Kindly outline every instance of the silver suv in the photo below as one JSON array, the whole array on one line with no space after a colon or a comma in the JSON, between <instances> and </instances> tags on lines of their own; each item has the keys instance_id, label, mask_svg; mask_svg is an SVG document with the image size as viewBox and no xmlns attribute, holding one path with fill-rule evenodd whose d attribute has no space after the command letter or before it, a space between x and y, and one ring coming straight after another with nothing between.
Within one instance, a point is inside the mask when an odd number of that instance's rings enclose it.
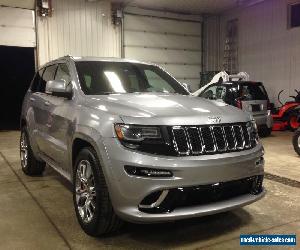
<instances>
[{"instance_id":1,"label":"silver suv","mask_svg":"<svg viewBox=\"0 0 300 250\"><path fill-rule=\"evenodd\" d=\"M117 230L124 221L148 223L176 220L222 212L255 202L264 196L265 191L262 185L264 172L263 148L258 138L255 122L243 111L226 104L191 96L184 86L159 67L155 65L119 59L91 58L77 58L68 56L52 61L41 68L36 74L24 100L21 119L20 155L22 168L26 175L41 175L46 165L52 167L73 184L73 197L76 214L80 225L87 234L95 236Z\"/></svg>"}]
</instances>

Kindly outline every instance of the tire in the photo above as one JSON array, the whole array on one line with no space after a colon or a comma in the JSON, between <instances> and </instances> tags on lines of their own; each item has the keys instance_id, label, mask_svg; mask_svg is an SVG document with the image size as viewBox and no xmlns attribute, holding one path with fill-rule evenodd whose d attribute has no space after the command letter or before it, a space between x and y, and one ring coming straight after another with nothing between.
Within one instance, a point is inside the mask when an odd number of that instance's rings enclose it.
<instances>
[{"instance_id":1,"label":"tire","mask_svg":"<svg viewBox=\"0 0 300 250\"><path fill-rule=\"evenodd\" d=\"M300 115L296 112L291 112L288 118L288 128L292 131L294 131L298 129L300 124L299 125L298 119L298 115Z\"/></svg>"},{"instance_id":2,"label":"tire","mask_svg":"<svg viewBox=\"0 0 300 250\"><path fill-rule=\"evenodd\" d=\"M20 143L20 154L21 166L23 171L26 175L33 176L40 176L44 172L46 163L36 159L31 148L29 138L27 131L25 127L24 126L21 130Z\"/></svg>"},{"instance_id":3,"label":"tire","mask_svg":"<svg viewBox=\"0 0 300 250\"><path fill-rule=\"evenodd\" d=\"M300 129L298 129L295 133L293 137L293 144L295 152L300 156Z\"/></svg>"},{"instance_id":4,"label":"tire","mask_svg":"<svg viewBox=\"0 0 300 250\"><path fill-rule=\"evenodd\" d=\"M86 147L81 150L78 155L75 162L73 174L73 200L76 214L79 224L86 233L91 236L98 236L114 232L120 229L123 223L117 216L115 213L111 203L108 190L102 168L96 153L92 147Z\"/></svg>"},{"instance_id":5,"label":"tire","mask_svg":"<svg viewBox=\"0 0 300 250\"><path fill-rule=\"evenodd\" d=\"M264 126L260 128L259 131L259 136L262 137L267 137L271 135L272 129L273 128L269 128L266 126Z\"/></svg>"}]
</instances>

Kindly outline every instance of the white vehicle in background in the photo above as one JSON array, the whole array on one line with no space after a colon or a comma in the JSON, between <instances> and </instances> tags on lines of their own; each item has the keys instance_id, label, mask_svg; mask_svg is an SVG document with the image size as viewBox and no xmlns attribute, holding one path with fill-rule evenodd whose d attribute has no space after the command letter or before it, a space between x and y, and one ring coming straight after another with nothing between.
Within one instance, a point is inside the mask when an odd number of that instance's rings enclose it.
<instances>
[{"instance_id":1,"label":"white vehicle in background","mask_svg":"<svg viewBox=\"0 0 300 250\"><path fill-rule=\"evenodd\" d=\"M241 72L235 75L228 75L225 71L221 71L213 77L211 81L207 84L192 94L192 95L202 97L207 99L221 101L239 108L246 112L251 113L257 124L260 136L268 136L271 134L273 123L273 119L271 114L271 110L269 98L267 93L263 85L263 83L259 82L250 81L249 76L246 72Z\"/></svg>"}]
</instances>

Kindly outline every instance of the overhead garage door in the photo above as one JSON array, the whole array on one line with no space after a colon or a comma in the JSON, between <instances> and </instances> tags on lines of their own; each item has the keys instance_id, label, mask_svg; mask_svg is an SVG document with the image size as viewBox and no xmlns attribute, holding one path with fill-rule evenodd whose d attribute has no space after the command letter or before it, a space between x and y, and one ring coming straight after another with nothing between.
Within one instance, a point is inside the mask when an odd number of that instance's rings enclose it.
<instances>
[{"instance_id":1,"label":"overhead garage door","mask_svg":"<svg viewBox=\"0 0 300 250\"><path fill-rule=\"evenodd\" d=\"M193 90L199 89L201 65L201 22L177 20L158 17L137 15L135 14L125 13L124 18L124 57L134 59L155 63L163 67L180 81L189 84Z\"/></svg>"},{"instance_id":2,"label":"overhead garage door","mask_svg":"<svg viewBox=\"0 0 300 250\"><path fill-rule=\"evenodd\" d=\"M35 47L36 45L35 39L34 18L34 11L32 10L18 8L8 7L0 7L0 45L12 46L25 47Z\"/></svg>"}]
</instances>

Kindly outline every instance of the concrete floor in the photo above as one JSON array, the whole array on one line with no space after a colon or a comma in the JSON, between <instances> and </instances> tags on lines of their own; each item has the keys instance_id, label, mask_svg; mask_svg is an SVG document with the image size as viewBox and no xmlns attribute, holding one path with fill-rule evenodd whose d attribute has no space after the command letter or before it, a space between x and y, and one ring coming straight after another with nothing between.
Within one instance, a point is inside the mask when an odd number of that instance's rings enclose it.
<instances>
[{"instance_id":1,"label":"concrete floor","mask_svg":"<svg viewBox=\"0 0 300 250\"><path fill-rule=\"evenodd\" d=\"M266 151L266 172L270 174L265 182L268 192L265 198L256 203L237 210L221 214L195 219L164 224L148 225L136 225L128 224L120 232L113 236L101 238L92 238L83 233L76 220L72 202L72 196L69 185L59 176L54 171L47 169L43 177L28 177L23 174L20 167L18 143L19 139L19 132L13 131L9 132L0 132L0 241L0 249L165 249L170 248L175 249L239 249L239 234L244 233L288 233L300 235L300 159L292 149L291 140L292 132L278 132L263 140ZM300 243L298 239L298 250Z\"/></svg>"}]
</instances>

